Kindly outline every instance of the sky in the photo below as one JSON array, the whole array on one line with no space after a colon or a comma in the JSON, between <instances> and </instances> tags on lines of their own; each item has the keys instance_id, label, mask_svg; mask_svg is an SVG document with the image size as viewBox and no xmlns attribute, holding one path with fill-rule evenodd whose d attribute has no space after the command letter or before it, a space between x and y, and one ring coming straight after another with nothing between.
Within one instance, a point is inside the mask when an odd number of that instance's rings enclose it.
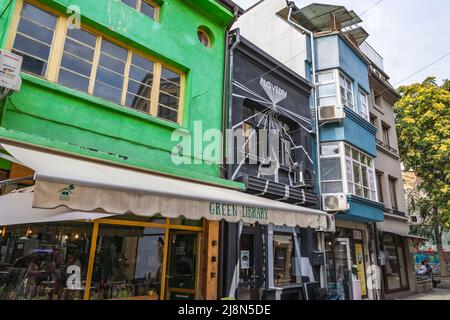
<instances>
[{"instance_id":1,"label":"sky","mask_svg":"<svg viewBox=\"0 0 450 320\"><path fill-rule=\"evenodd\" d=\"M422 81L429 76L435 76L437 80L450 79L450 0L444 0L322 0L310 1L296 0L297 7L301 8L312 3L320 3L342 5L360 15L363 21L362 25L370 35L367 41L384 59L384 69L390 77L391 84L396 87ZM245 9L258 0L234 0Z\"/></svg>"}]
</instances>

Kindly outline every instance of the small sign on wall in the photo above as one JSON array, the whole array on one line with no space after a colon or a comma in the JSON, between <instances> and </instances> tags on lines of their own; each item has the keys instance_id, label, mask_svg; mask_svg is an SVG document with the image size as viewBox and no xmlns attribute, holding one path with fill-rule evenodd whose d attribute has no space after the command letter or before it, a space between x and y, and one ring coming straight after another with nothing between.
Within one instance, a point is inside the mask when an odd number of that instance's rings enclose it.
<instances>
[{"instance_id":1,"label":"small sign on wall","mask_svg":"<svg viewBox=\"0 0 450 320\"><path fill-rule=\"evenodd\" d=\"M360 230L353 230L353 239L356 240L363 240L362 231Z\"/></svg>"},{"instance_id":2,"label":"small sign on wall","mask_svg":"<svg viewBox=\"0 0 450 320\"><path fill-rule=\"evenodd\" d=\"M0 50L0 88L4 88L15 91L19 91L21 83L20 74L23 59L21 56L8 52L4 50Z\"/></svg>"},{"instance_id":3,"label":"small sign on wall","mask_svg":"<svg viewBox=\"0 0 450 320\"><path fill-rule=\"evenodd\" d=\"M250 251L248 250L241 250L240 267L242 269L250 269Z\"/></svg>"}]
</instances>

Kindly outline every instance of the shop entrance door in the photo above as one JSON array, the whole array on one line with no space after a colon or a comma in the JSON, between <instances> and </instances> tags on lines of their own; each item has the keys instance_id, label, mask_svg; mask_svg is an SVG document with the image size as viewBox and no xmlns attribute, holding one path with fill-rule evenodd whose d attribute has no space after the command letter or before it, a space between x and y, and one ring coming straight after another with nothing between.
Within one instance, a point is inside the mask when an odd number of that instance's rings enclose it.
<instances>
[{"instance_id":1,"label":"shop entrance door","mask_svg":"<svg viewBox=\"0 0 450 320\"><path fill-rule=\"evenodd\" d=\"M199 251L200 246L199 241L199 236L198 232L180 231L171 230L169 236L168 254L165 295L167 300L193 300L197 298L197 286L199 259L200 256Z\"/></svg>"},{"instance_id":2,"label":"shop entrance door","mask_svg":"<svg viewBox=\"0 0 450 320\"><path fill-rule=\"evenodd\" d=\"M334 255L336 278L335 287L336 293L341 294L341 299L350 299L350 290L352 277L351 276L351 259L350 242L348 238L337 238L334 242Z\"/></svg>"},{"instance_id":3,"label":"shop entrance door","mask_svg":"<svg viewBox=\"0 0 450 320\"><path fill-rule=\"evenodd\" d=\"M240 237L239 250L239 280L237 296L237 300L261 300L261 289L264 283L263 270L263 256L262 231L259 226L251 227L244 226Z\"/></svg>"}]
</instances>

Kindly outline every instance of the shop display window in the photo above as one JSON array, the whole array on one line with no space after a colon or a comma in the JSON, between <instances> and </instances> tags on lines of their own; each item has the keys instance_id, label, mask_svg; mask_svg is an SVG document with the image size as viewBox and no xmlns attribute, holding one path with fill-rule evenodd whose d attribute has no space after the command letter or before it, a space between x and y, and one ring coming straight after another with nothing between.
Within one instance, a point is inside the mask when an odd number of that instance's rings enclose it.
<instances>
[{"instance_id":1,"label":"shop display window","mask_svg":"<svg viewBox=\"0 0 450 320\"><path fill-rule=\"evenodd\" d=\"M165 229L140 227L101 225L99 229L91 287L90 300L140 298L150 300L158 300L160 296L161 280L164 249Z\"/></svg>"},{"instance_id":2,"label":"shop display window","mask_svg":"<svg viewBox=\"0 0 450 320\"><path fill-rule=\"evenodd\" d=\"M401 239L393 235L385 234L383 237L383 244L384 264L383 268L384 270L385 284L387 288L387 292L394 292L408 289L409 286L407 277L406 268L406 263L404 251L404 247L402 243Z\"/></svg>"},{"instance_id":3,"label":"shop display window","mask_svg":"<svg viewBox=\"0 0 450 320\"><path fill-rule=\"evenodd\" d=\"M27 226L15 226L5 228L6 232L0 239L1 244L0 259L0 299L5 300L78 300L83 299L91 241L92 225L77 223L54 223L50 224L35 224Z\"/></svg>"},{"instance_id":4,"label":"shop display window","mask_svg":"<svg viewBox=\"0 0 450 320\"><path fill-rule=\"evenodd\" d=\"M297 282L293 271L295 262L295 253L294 240L292 235L288 235L274 234L273 239L274 268L274 284L277 286L288 285Z\"/></svg>"}]
</instances>

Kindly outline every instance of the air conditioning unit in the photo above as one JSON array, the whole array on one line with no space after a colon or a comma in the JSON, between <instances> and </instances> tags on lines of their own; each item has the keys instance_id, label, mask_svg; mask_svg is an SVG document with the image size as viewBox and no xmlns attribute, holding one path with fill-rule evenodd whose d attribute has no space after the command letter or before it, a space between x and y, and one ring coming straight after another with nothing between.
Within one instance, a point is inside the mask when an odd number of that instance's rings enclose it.
<instances>
[{"instance_id":1,"label":"air conditioning unit","mask_svg":"<svg viewBox=\"0 0 450 320\"><path fill-rule=\"evenodd\" d=\"M319 107L319 120L322 121L337 121L341 120L345 118L345 114L343 108L340 106L331 105L333 106L323 106Z\"/></svg>"},{"instance_id":2,"label":"air conditioning unit","mask_svg":"<svg viewBox=\"0 0 450 320\"><path fill-rule=\"evenodd\" d=\"M327 212L334 212L345 211L349 209L346 195L342 193L336 193L332 194L323 194L322 196L323 210Z\"/></svg>"}]
</instances>

